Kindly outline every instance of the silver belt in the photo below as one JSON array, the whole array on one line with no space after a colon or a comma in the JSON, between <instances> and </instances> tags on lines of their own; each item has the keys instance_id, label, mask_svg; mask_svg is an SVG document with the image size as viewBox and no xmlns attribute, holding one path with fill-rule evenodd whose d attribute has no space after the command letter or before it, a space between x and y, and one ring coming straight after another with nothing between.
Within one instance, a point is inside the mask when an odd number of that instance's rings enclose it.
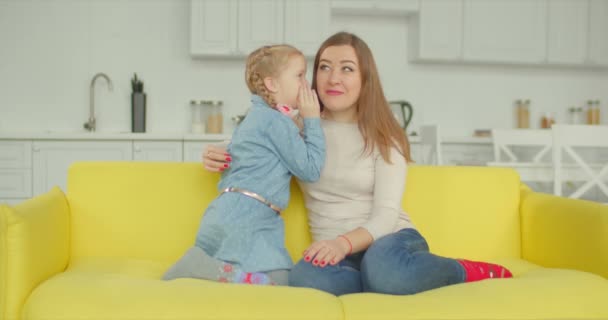
<instances>
[{"instance_id":1,"label":"silver belt","mask_svg":"<svg viewBox=\"0 0 608 320\"><path fill-rule=\"evenodd\" d=\"M281 210L282 209L273 204L261 196L253 192L238 188L232 187L228 187L223 190L222 193L231 192L235 192L240 193L257 200L263 203L269 207L273 210L278 214L280 214Z\"/></svg>"}]
</instances>

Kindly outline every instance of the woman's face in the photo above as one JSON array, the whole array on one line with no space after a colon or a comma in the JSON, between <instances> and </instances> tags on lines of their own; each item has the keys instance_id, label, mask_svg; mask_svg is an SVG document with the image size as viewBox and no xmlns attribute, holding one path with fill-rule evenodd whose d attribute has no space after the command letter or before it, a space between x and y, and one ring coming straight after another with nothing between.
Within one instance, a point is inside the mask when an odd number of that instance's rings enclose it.
<instances>
[{"instance_id":1,"label":"woman's face","mask_svg":"<svg viewBox=\"0 0 608 320\"><path fill-rule=\"evenodd\" d=\"M353 47L345 45L327 47L322 53L320 57L317 71L316 80L317 91L320 99L328 113L332 115L341 115L352 120L356 120L356 104L359 98L361 90L362 82L358 58Z\"/></svg>"}]
</instances>

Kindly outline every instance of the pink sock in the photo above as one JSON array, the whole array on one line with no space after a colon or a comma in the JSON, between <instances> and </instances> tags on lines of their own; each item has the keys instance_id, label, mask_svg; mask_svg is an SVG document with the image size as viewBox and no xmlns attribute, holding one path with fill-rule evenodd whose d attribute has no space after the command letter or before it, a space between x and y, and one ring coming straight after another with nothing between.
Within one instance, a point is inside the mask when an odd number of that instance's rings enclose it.
<instances>
[{"instance_id":1,"label":"pink sock","mask_svg":"<svg viewBox=\"0 0 608 320\"><path fill-rule=\"evenodd\" d=\"M221 282L242 283L247 284L274 285L271 279L268 275L264 273L254 272L245 272L241 270L236 268L232 264L226 263L221 267L220 274L218 281Z\"/></svg>"},{"instance_id":2,"label":"pink sock","mask_svg":"<svg viewBox=\"0 0 608 320\"><path fill-rule=\"evenodd\" d=\"M465 271L465 282L470 282L482 280L492 278L512 278L512 273L508 269L502 266L495 264L490 263L473 261L462 259L457 260L463 267Z\"/></svg>"}]
</instances>

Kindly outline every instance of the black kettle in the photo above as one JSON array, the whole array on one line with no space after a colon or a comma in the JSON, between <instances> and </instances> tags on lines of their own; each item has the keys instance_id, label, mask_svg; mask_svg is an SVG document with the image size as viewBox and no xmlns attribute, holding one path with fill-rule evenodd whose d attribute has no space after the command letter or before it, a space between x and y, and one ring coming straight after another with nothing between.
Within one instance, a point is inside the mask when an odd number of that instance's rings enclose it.
<instances>
[{"instance_id":1,"label":"black kettle","mask_svg":"<svg viewBox=\"0 0 608 320\"><path fill-rule=\"evenodd\" d=\"M403 129L407 129L407 127L411 121L413 116L413 109L412 105L408 102L404 100L397 100L393 101L389 101L389 104L394 105L399 105L401 112L402 121L401 126L402 124Z\"/></svg>"}]
</instances>

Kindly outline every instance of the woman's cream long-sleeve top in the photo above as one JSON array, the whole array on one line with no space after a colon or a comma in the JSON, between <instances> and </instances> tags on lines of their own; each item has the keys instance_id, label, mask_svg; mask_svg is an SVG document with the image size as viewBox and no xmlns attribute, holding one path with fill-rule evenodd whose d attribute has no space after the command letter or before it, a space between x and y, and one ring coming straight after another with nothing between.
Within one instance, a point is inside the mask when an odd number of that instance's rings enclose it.
<instances>
[{"instance_id":1,"label":"woman's cream long-sleeve top","mask_svg":"<svg viewBox=\"0 0 608 320\"><path fill-rule=\"evenodd\" d=\"M402 197L404 193L407 164L402 155L395 148L391 149L390 163L385 161L378 150L374 150L371 155L363 153L364 141L356 123L344 123L327 120L322 120L322 126L326 140L326 160L319 180L314 183L299 182L305 198L310 227L314 241L331 239L360 227L364 228L376 239L404 228L415 228L408 216L401 208Z\"/></svg>"}]
</instances>

